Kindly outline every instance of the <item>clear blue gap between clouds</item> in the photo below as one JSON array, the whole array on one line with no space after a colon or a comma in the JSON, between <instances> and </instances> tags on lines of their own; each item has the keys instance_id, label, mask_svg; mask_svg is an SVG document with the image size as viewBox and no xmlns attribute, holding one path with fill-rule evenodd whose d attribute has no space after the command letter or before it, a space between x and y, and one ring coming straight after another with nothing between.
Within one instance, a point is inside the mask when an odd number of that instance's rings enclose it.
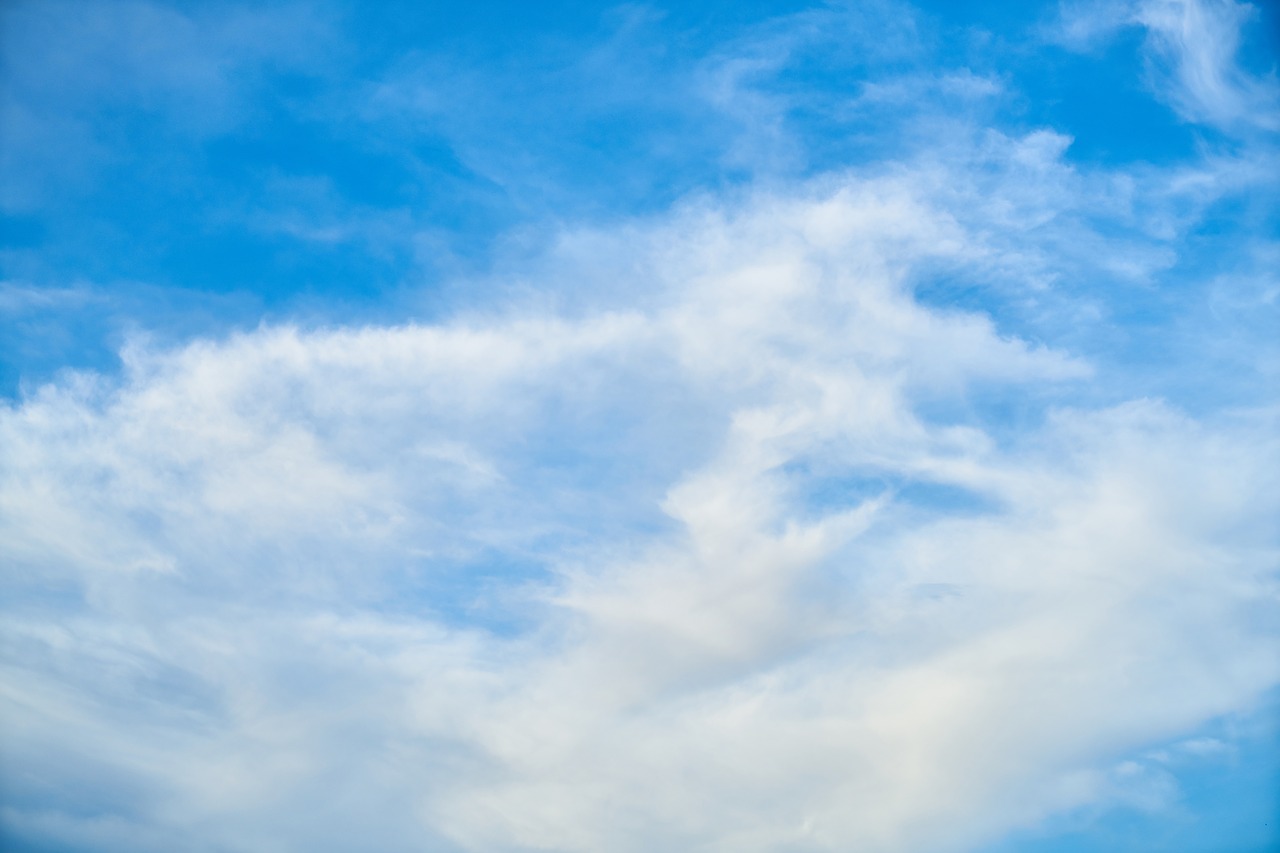
<instances>
[{"instance_id":1,"label":"clear blue gap between clouds","mask_svg":"<svg viewBox=\"0 0 1280 853\"><path fill-rule=\"evenodd\" d=\"M354 314L376 320L408 310L427 313L417 292L444 287L450 277L484 268L501 236L517 227L655 211L693 190L753 179L721 159L735 128L662 92L627 90L681 81L719 37L751 38L769 17L802 7L717 4L638 15L552 6L537 12L478 4L464 12L380 4L373 10L340 18L354 44L328 66L284 73L262 70L242 85L243 115L226 128L200 138L167 129L164 113L128 106L82 116L125 144L75 192L51 192L37 211L8 213L1 229L7 280L36 288L72 281L130 306L120 312L90 304L34 305L17 312L0 355L2 392L13 399L20 379L38 383L60 365L111 369L113 352L126 332L188 322L187 335L251 326L261 318L304 316L320 323ZM805 154L783 168L800 175L891 156L918 111L910 106L846 113L837 108L864 84L944 67L1005 75L1011 94L997 95L990 119L1015 131L1050 126L1074 136L1070 158L1082 164L1174 159L1189 153L1206 130L1192 129L1142 91L1135 30L1121 32L1099 57L1025 46L1046 16L982 2L955 9L927 5L915 25L922 44L905 53L864 59L864 45L845 50L837 37L803 49L750 85L804 96L784 120ZM397 104L371 117L368 105L378 83L405 68L405 56L429 59L438 76L425 82L448 100L453 72L477 87L475 99L410 116ZM505 173L501 182L466 162L499 162L513 154L556 180L548 187ZM580 66L603 39L625 38L616 56L586 70ZM603 92L618 96L582 106L577 88L589 82ZM643 55L639 69L625 66L631 49ZM291 217L316 234L289 231ZM993 34L986 40L965 36L978 28Z\"/></svg>"}]
</instances>

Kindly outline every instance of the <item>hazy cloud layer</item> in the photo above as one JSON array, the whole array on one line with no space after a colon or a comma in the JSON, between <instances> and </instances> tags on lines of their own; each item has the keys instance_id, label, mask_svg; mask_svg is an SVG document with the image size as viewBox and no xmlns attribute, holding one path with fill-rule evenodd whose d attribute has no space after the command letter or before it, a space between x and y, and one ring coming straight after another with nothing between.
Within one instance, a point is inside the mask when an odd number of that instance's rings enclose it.
<instances>
[{"instance_id":1,"label":"hazy cloud layer","mask_svg":"<svg viewBox=\"0 0 1280 853\"><path fill-rule=\"evenodd\" d=\"M1276 316L1275 243L1257 228L1232 266L1175 270L1207 209L1274 185L1268 121L1254 112L1273 90L1233 69L1230 32L1188 24L1189 16L1238 27L1245 16L1233 5L1149 3L1106 26L1140 23L1177 84L1166 97L1187 119L1241 128L1236 146L1175 167L1077 168L1068 159L1071 137L1053 129L999 130L966 117L920 147L879 163L687 200L667 211L602 226L566 226L537 257L521 256L438 323L274 325L170 347L134 340L119 372L69 372L0 408L0 558L3 562L3 831L20 840L98 850L962 851L1080 806L1119 803L1166 809L1178 798L1153 750L1211 758L1229 746L1191 735L1210 720L1252 711L1275 686L1280 434L1273 382L1279 360L1264 321ZM748 82L810 33L804 16L700 67L695 79L744 115L767 116ZM1188 310L1159 318L1169 356L1115 338L1114 320L1137 296L1181 287ZM979 99L997 83L950 70L862 88L861 101L956 89ZM1153 375L1184 358L1208 364L1227 401L1151 391ZM730 154L757 162L782 151L762 129ZM1064 31L1079 41L1102 27L1064 13ZM217 81L222 64L192 55L193 76ZM953 298L966 286L983 291L976 305Z\"/></svg>"}]
</instances>

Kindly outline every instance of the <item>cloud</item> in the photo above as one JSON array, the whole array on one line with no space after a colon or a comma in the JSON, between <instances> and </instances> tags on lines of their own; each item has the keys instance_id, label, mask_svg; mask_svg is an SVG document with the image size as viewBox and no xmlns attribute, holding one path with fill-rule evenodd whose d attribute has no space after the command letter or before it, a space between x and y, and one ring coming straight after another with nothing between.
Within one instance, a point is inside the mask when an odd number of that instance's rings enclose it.
<instances>
[{"instance_id":1,"label":"cloud","mask_svg":"<svg viewBox=\"0 0 1280 853\"><path fill-rule=\"evenodd\" d=\"M1123 27L1136 25L1145 28L1147 36L1145 49L1152 90L1172 106L1185 121L1218 126L1233 134L1252 129L1273 132L1280 128L1280 92L1273 74L1267 77L1253 76L1236 62L1243 26L1258 13L1254 6L1229 0L1146 0L1134 3L1065 3L1053 38L1069 46L1086 49Z\"/></svg>"},{"instance_id":2,"label":"cloud","mask_svg":"<svg viewBox=\"0 0 1280 853\"><path fill-rule=\"evenodd\" d=\"M1175 108L1187 119L1219 125L1231 129L1252 126L1270 131L1280 130L1280 91L1274 78L1256 78L1241 69L1236 62L1241 27L1256 11L1252 6L1230 2L1170 2L1145 3L1138 12L1138 21L1148 29L1152 54L1172 66L1171 80L1161 85Z\"/></svg>"},{"instance_id":3,"label":"cloud","mask_svg":"<svg viewBox=\"0 0 1280 853\"><path fill-rule=\"evenodd\" d=\"M609 124L620 101L688 115L710 101L732 128L706 131L727 162L757 168L761 180L606 224L542 225L549 242L533 255L516 247L431 321L275 323L172 343L132 338L117 370L67 372L0 405L0 778L5 841L98 850L856 850L908 853L967 850L1055 815L1125 808L1168 814L1180 808L1173 765L1236 746L1196 734L1208 722L1253 711L1276 685L1277 407L1262 378L1274 378L1275 248L1247 212L1224 228L1249 246L1225 264L1212 237L1214 211L1273 185L1265 144L1165 168L1074 165L1064 129L987 127L953 105L999 97L1014 81L960 70L893 69L816 104L786 76L812 57L904 61L920 50L913 20L886 6L866 14L828 9L759 25L707 59L635 60L654 15L630 10L601 49L555 67L567 125ZM533 98L540 88L513 71L469 77L439 58L410 57L370 89L369 120L438 118L468 166L508 183L556 183L538 163L504 153L556 148L556 127L529 141L552 108L495 120L484 88L496 79ZM207 23L219 37L205 45L191 15L131 4L103 30L175 34L108 62L122 95L181 112L189 97L212 106L205 132L238 116L240 72L274 62L276 38ZM1240 6L1150 3L1068 29L1079 42L1140 19L1181 109L1217 123L1243 122L1250 83L1231 63ZM392 243L417 226L403 210L346 204L333 181L277 178L296 203L245 221L305 240ZM930 134L887 133L883 160L814 173L795 114L876 109L940 119ZM42 290L16 282L0 289L0 310L17 316L74 304L120 306L105 288ZM422 81L443 68L454 87L434 94ZM1167 400L1153 374L1188 383ZM64 43L101 38L77 25ZM1185 15L1216 15L1202 34Z\"/></svg>"},{"instance_id":4,"label":"cloud","mask_svg":"<svg viewBox=\"0 0 1280 853\"><path fill-rule=\"evenodd\" d=\"M0 412L0 534L5 560L5 697L6 833L101 849L162 850L196 837L210 849L512 849L959 850L1064 809L1107 800L1160 806L1164 782L1125 770L1126 757L1250 705L1275 682L1273 603L1275 412L1259 408L1197 421L1155 400L1096 406L1081 397L1097 366L1001 330L987 314L927 306L914 292L922 273L943 268L1013 282L1038 267L1065 269L1087 262L1063 235L1090 233L1115 202L1061 162L1066 138L1043 130L1019 137L983 135L967 160L918 162L821 177L799 188L693 202L644 222L564 233L527 287L434 324L303 329L278 325L168 349L134 345L118 378L85 372L45 386ZM1036 400L1037 418L1012 437L973 401L990 396Z\"/></svg>"}]
</instances>

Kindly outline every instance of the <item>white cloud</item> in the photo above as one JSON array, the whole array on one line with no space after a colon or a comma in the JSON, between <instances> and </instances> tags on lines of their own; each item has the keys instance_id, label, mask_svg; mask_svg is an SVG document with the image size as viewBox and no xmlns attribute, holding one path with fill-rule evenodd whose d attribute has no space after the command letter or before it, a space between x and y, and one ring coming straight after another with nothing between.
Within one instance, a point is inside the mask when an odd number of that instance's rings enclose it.
<instances>
[{"instance_id":1,"label":"white cloud","mask_svg":"<svg viewBox=\"0 0 1280 853\"><path fill-rule=\"evenodd\" d=\"M1043 344L1107 334L1104 289L1153 286L1177 261L1177 241L1215 201L1269 179L1265 149L1173 170L1087 171L1066 162L1072 139L1050 128L1012 135L955 122L919 156L723 200L694 200L645 222L565 232L546 257L513 271L525 284L484 289L486 301L432 325L262 329L167 349L138 343L125 351L122 375L69 374L0 410L0 547L4 648L0 692L6 831L105 850L417 849L958 851L1061 810L1118 803L1159 812L1177 800L1170 775L1144 754L1212 754L1218 741L1186 738L1209 719L1248 710L1280 677L1274 657L1278 435L1275 408L1187 414L1143 394L1119 364ZM1172 103L1190 120L1266 127L1274 91L1233 66L1241 5L1152 2L1069 14L1061 37L1080 46L1119 26L1141 23ZM724 115L743 124L726 157L785 174L794 95L766 85L788 58L855 26L827 11L755 30L693 75ZM179 72L141 95L164 105L193 93L226 107L228 67L272 55L265 41L190 51L191 21L137 4L123 20L174 32L158 55L123 55L112 67L119 81L153 80L139 64L171 62ZM996 81L964 71L866 84L855 106L922 93L974 100L997 92ZM1275 302L1273 277L1242 268L1211 283L1213 310L1256 317ZM1002 316L930 306L921 285L950 274L1018 307ZM317 240L357 235L310 210L265 224ZM1274 376L1275 354L1252 325L1230 358ZM917 42L906 19L880 47L906 56ZM16 312L37 300L13 285L0 296ZM1011 429L999 405L1025 408Z\"/></svg>"},{"instance_id":2,"label":"white cloud","mask_svg":"<svg viewBox=\"0 0 1280 853\"><path fill-rule=\"evenodd\" d=\"M1188 119L1234 128L1251 125L1273 131L1280 129L1280 91L1274 78L1258 79L1244 72L1236 63L1241 27L1256 11L1252 6L1230 2L1195 2L1191 0L1156 0L1141 5L1136 18L1149 31L1153 54L1172 65L1172 78L1166 91L1175 108Z\"/></svg>"},{"instance_id":3,"label":"white cloud","mask_svg":"<svg viewBox=\"0 0 1280 853\"><path fill-rule=\"evenodd\" d=\"M1097 216L1126 217L1109 186L1062 164L1067 138L1044 130L1017 139L988 133L968 153L746 198L731 204L695 203L649 223L563 236L528 297L433 325L302 330L278 326L170 350L134 347L121 377L68 377L0 411L0 541L5 565L4 764L36 794L8 802L5 825L112 849L172 849L178 839L204 838L210 849L474 849L956 850L1061 809L1114 797L1159 806L1162 780L1127 782L1126 756L1184 736L1209 718L1246 708L1275 681L1274 609L1275 412L1246 412L1195 421L1156 401L1071 406L1084 382L1115 382L1078 357L1012 337L983 314L931 309L912 294L919 271L946 267L1011 288L1045 270L1099 269L1071 235L1115 246L1089 224ZM1012 440L972 402L990 394L1056 401Z\"/></svg>"},{"instance_id":4,"label":"white cloud","mask_svg":"<svg viewBox=\"0 0 1280 853\"><path fill-rule=\"evenodd\" d=\"M1258 13L1254 6L1230 0L1145 0L1123 3L1063 3L1059 23L1050 37L1076 49L1088 49L1123 27L1139 25L1147 30L1146 52L1153 90L1187 121L1215 125L1232 132L1253 128L1274 131L1280 128L1280 93L1275 76L1258 77L1241 68L1236 60L1243 26Z\"/></svg>"}]
</instances>

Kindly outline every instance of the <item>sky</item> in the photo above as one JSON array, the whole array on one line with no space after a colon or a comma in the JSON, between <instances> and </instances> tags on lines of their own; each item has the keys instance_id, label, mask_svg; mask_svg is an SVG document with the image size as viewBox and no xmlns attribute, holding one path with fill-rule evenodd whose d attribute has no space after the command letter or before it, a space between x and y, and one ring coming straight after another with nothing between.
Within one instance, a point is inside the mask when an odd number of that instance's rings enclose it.
<instances>
[{"instance_id":1,"label":"sky","mask_svg":"<svg viewBox=\"0 0 1280 853\"><path fill-rule=\"evenodd\" d=\"M1280 846L1280 7L1229 0L741 2L654 4L11 0L0 11L0 846L19 853L351 851L820 853L1264 853Z\"/></svg>"}]
</instances>

